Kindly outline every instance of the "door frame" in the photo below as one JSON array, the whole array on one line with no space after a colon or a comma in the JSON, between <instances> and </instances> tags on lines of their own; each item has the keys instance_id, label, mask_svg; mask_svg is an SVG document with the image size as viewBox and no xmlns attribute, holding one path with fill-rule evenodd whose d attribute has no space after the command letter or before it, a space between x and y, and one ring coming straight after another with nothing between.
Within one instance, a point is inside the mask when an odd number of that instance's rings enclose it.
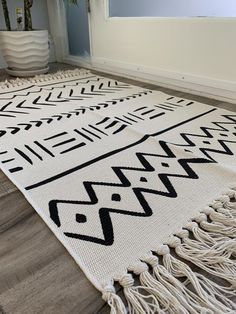
<instances>
[{"instance_id":1,"label":"door frame","mask_svg":"<svg viewBox=\"0 0 236 314\"><path fill-rule=\"evenodd\" d=\"M69 53L68 33L67 28L66 12L64 2L63 0L47 0L48 13L49 17L50 32L52 36L55 48L55 54L57 62L62 62L82 66L87 68L91 68L91 59L93 54L92 45L91 19L90 13L88 12L89 33L90 51L90 57L74 56ZM85 0L88 1L90 0Z\"/></svg>"}]
</instances>

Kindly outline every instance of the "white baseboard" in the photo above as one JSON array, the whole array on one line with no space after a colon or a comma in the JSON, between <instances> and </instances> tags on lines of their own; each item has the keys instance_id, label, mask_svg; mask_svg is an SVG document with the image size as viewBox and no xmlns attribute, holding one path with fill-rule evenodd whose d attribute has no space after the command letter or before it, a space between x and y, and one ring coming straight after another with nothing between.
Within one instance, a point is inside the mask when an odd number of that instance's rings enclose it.
<instances>
[{"instance_id":1,"label":"white baseboard","mask_svg":"<svg viewBox=\"0 0 236 314\"><path fill-rule=\"evenodd\" d=\"M82 67L84 67L88 69L93 69L92 65L91 58L87 57L75 56L71 56L71 55L63 59L63 62L66 63L77 66Z\"/></svg>"},{"instance_id":2,"label":"white baseboard","mask_svg":"<svg viewBox=\"0 0 236 314\"><path fill-rule=\"evenodd\" d=\"M153 68L131 64L103 58L86 58L74 56L69 56L63 61L72 64L104 72L106 73L119 75L125 77L130 78L160 86L185 92L206 97L236 104L236 82L216 79L183 73L172 72L167 70Z\"/></svg>"}]
</instances>

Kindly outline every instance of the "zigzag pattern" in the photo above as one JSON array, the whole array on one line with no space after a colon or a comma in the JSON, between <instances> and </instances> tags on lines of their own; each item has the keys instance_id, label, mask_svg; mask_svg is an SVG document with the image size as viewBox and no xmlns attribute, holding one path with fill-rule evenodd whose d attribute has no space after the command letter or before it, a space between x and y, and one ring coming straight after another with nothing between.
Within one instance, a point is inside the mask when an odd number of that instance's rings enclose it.
<instances>
[{"instance_id":1,"label":"zigzag pattern","mask_svg":"<svg viewBox=\"0 0 236 314\"><path fill-rule=\"evenodd\" d=\"M171 143L176 146L192 147L196 147L196 143L190 138L196 139L195 138L214 139L214 135L209 131L215 131L219 132L224 131L228 132L229 128L223 126L223 125L227 126L231 126L235 124L236 124L236 115L222 115L222 117L226 118L226 119L232 121L230 122L226 121L222 122L212 122L212 124L217 126L217 128L207 127L200 127L200 130L203 132L200 134L184 133L180 133L180 136L184 139L185 143L183 144L179 144ZM227 145L226 143L236 143L236 141L224 140L219 139L218 142L222 150L209 148L199 148L199 149L203 154L206 157L213 162L217 163L217 161L209 154L212 153L219 153L233 156L233 153ZM236 132L232 134L236 136Z\"/></svg>"},{"instance_id":2,"label":"zigzag pattern","mask_svg":"<svg viewBox=\"0 0 236 314\"><path fill-rule=\"evenodd\" d=\"M139 152L136 153L137 160L140 164L140 167L128 167L124 166L116 167L112 167L112 171L116 174L117 182L101 182L89 181L83 182L83 184L88 196L88 200L77 201L69 200L53 200L49 202L49 207L50 217L58 227L61 227L60 214L60 204L65 204L85 206L90 206L99 205L99 197L96 193L96 186L113 187L121 187L131 189L133 194L136 198L140 206L139 210L132 211L124 209L110 208L100 206L98 213L103 233L103 238L76 233L66 232L64 234L69 237L85 241L88 241L102 245L109 246L114 243L114 233L112 220L112 216L117 214L127 216L144 217L148 217L153 214L153 210L144 195L153 194L158 195L163 197L176 198L178 194L173 182L172 178L195 179L200 178L193 168L193 164L204 164L217 162L214 158L210 156L210 152L219 154L232 155L234 154L227 145L226 143L236 143L236 141L225 141L219 140L222 150L199 148L201 152L205 153L206 158L178 158L174 152L172 147L179 146L183 146L187 147L197 145L188 137L201 137L214 138L210 131L229 131L221 125L236 124L235 115L223 116L233 122L213 122L218 128L201 127L203 134L194 134L180 133L181 137L185 140L186 144L170 143L163 141L159 141L160 148L163 150L163 154L158 154ZM140 181L147 181L142 175L146 173L152 173L159 178L160 183L163 185L163 189L154 189L153 186L147 188L137 187L137 183L133 185L129 178L129 174L133 172L140 173ZM151 157L162 160L170 159L175 160L176 164L183 170L184 173L158 172L148 159ZM77 223L86 223L86 216L78 213ZM115 195L116 201L120 201L120 196ZM170 167L165 162L163 167Z\"/></svg>"},{"instance_id":3,"label":"zigzag pattern","mask_svg":"<svg viewBox=\"0 0 236 314\"><path fill-rule=\"evenodd\" d=\"M140 204L143 211L132 211L120 209L108 208L103 207L98 210L104 237L103 239L91 236L84 235L65 232L66 236L86 241L90 241L98 244L107 245L112 245L114 241L114 235L111 217L111 214L119 214L140 217L148 217L152 215L153 211L145 198L145 193L159 195L173 198L177 197L177 193L170 179L175 177L189 179L198 179L198 176L190 166L190 164L199 163L209 163L209 160L201 158L192 158L188 159L179 159L177 161L184 171L184 174L180 174L159 173L158 176L164 187L164 190L155 190L151 188L132 188L132 190L137 199ZM94 188L97 186L120 187L131 187L131 183L125 172L134 171L143 173L150 172L155 172L155 169L148 160L147 157L166 158L177 158L171 150L166 142L158 142L166 154L161 155L137 152L136 156L141 165L139 168L121 167L112 167L112 169L117 176L118 182L94 182L88 181L83 183L89 198L89 201L74 201L52 200L49 204L50 217L59 228L61 226L58 207L60 204L83 205L94 205L98 203L98 196L97 196Z\"/></svg>"}]
</instances>

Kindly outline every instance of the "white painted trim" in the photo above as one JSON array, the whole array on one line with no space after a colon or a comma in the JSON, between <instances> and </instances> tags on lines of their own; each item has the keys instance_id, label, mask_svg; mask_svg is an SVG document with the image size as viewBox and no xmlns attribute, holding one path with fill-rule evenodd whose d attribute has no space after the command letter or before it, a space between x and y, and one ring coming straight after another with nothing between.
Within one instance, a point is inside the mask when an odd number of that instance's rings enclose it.
<instances>
[{"instance_id":1,"label":"white painted trim","mask_svg":"<svg viewBox=\"0 0 236 314\"><path fill-rule=\"evenodd\" d=\"M172 72L162 69L150 68L143 66L116 61L103 58L86 58L73 56L69 56L63 61L71 64L111 74L116 74L121 76L138 80L160 86L181 91L190 93L223 101L231 102L236 104L236 82L222 80L206 77L192 75L185 73Z\"/></svg>"},{"instance_id":2,"label":"white painted trim","mask_svg":"<svg viewBox=\"0 0 236 314\"><path fill-rule=\"evenodd\" d=\"M73 56L69 54L69 47L68 36L67 23L65 6L63 0L47 0L48 11L50 28L51 30L51 35L53 38L55 48L56 62L65 62L66 64L68 58L68 63L73 64L75 58L76 60L76 66L78 63L82 66L89 68L91 63L90 58L77 56ZM88 18L90 49L90 54L92 57L93 53L92 33L91 20L91 14L88 13Z\"/></svg>"},{"instance_id":3,"label":"white painted trim","mask_svg":"<svg viewBox=\"0 0 236 314\"><path fill-rule=\"evenodd\" d=\"M89 57L83 57L77 56L69 55L63 59L63 62L66 63L77 66L82 67L89 69L92 69L92 65L91 58Z\"/></svg>"},{"instance_id":4,"label":"white painted trim","mask_svg":"<svg viewBox=\"0 0 236 314\"><path fill-rule=\"evenodd\" d=\"M116 17L110 16L109 3L110 0L104 0L103 4L105 17L106 22L108 20L113 22L116 21L128 21L126 20L133 21L142 21L140 22L149 21L169 20L182 20L193 21L201 19L210 21L219 20L235 20L235 17L226 17L206 16L138 16Z\"/></svg>"},{"instance_id":5,"label":"white painted trim","mask_svg":"<svg viewBox=\"0 0 236 314\"><path fill-rule=\"evenodd\" d=\"M96 12L92 12L91 0L89 0L90 2L90 12L86 13L88 14L88 23L89 35L90 51L90 55L92 58L93 54L93 44L92 37L93 39L92 28L92 21L91 21L93 13L94 14L96 14Z\"/></svg>"},{"instance_id":6,"label":"white painted trim","mask_svg":"<svg viewBox=\"0 0 236 314\"><path fill-rule=\"evenodd\" d=\"M105 20L109 20L110 18L109 2L111 0L104 0L103 6L104 10L104 18Z\"/></svg>"}]
</instances>

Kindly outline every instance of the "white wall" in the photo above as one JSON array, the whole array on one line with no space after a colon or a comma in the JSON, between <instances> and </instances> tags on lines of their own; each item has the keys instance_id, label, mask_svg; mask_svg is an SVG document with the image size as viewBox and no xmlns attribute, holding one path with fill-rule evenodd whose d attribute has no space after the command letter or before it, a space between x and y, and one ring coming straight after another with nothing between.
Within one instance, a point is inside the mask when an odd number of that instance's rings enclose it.
<instances>
[{"instance_id":1,"label":"white wall","mask_svg":"<svg viewBox=\"0 0 236 314\"><path fill-rule=\"evenodd\" d=\"M235 37L236 23L236 19L232 18L141 18L106 18L104 11L106 9L108 15L108 3L105 1L91 1L92 7L91 29L92 35L92 56L95 64L122 69L121 73L126 73L134 71L136 76L145 78L145 73L152 75L155 77L160 77L159 83L164 82L164 79L177 80L176 84L182 85L181 81L191 82L195 84L213 86L214 88L227 89L236 91L236 42ZM140 75L136 74L141 71Z\"/></svg>"},{"instance_id":2,"label":"white wall","mask_svg":"<svg viewBox=\"0 0 236 314\"><path fill-rule=\"evenodd\" d=\"M47 1L45 0L35 0L32 9L33 27L36 29L49 29L49 22L48 18ZM16 8L21 7L22 9L23 5L23 0L8 0L9 11L12 24L12 28L16 28L16 16L15 14ZM5 24L3 18L3 13L1 3L0 4L0 29L5 29ZM5 66L5 64L0 53L0 68L6 67Z\"/></svg>"},{"instance_id":3,"label":"white wall","mask_svg":"<svg viewBox=\"0 0 236 314\"><path fill-rule=\"evenodd\" d=\"M149 16L168 17L172 16L176 17L201 16L232 17L236 16L236 0L118 0L110 0L110 16L126 17L145 16Z\"/></svg>"}]
</instances>

